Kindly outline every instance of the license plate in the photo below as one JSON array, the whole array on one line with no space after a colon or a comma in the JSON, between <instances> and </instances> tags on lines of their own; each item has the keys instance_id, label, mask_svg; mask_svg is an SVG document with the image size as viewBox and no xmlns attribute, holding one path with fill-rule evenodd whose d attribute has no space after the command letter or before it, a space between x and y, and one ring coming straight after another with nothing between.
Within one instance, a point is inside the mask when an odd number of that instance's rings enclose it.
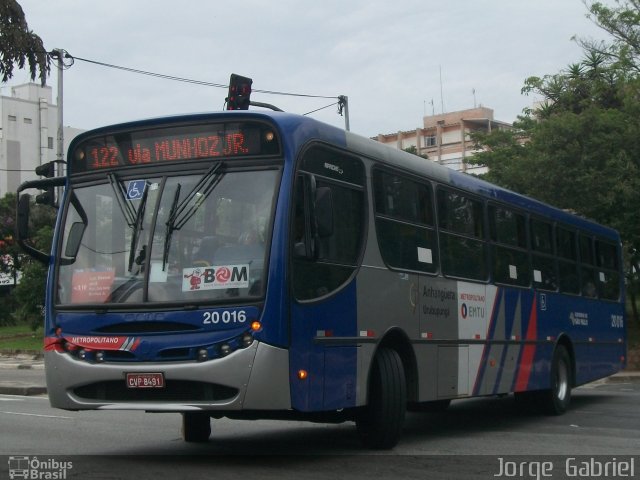
<instances>
[{"instance_id":1,"label":"license plate","mask_svg":"<svg viewBox=\"0 0 640 480\"><path fill-rule=\"evenodd\" d=\"M126 383L128 388L164 388L165 386L164 377L163 373L126 373Z\"/></svg>"}]
</instances>

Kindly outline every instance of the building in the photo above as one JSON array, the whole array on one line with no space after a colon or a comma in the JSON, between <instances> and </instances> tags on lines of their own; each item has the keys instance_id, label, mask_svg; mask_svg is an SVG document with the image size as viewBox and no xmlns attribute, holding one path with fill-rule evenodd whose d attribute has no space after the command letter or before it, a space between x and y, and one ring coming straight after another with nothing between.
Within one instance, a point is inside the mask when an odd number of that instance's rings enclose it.
<instances>
[{"instance_id":1,"label":"building","mask_svg":"<svg viewBox=\"0 0 640 480\"><path fill-rule=\"evenodd\" d=\"M423 126L409 131L401 131L390 134L380 134L372 139L399 149L415 148L417 154L422 156L426 155L429 159L456 170L475 174L486 173L486 168L468 164L468 158L477 152L474 147L469 134L476 131L489 132L496 129L511 128L512 124L494 120L494 113L492 109L480 106L472 109L423 117Z\"/></svg>"},{"instance_id":2,"label":"building","mask_svg":"<svg viewBox=\"0 0 640 480\"><path fill-rule=\"evenodd\" d=\"M0 96L0 198L8 192L15 192L21 182L38 178L34 171L37 166L56 159L57 150L57 105L53 104L51 87L32 83L11 87L11 96ZM65 156L69 143L81 130L69 127L63 128Z\"/></svg>"}]
</instances>

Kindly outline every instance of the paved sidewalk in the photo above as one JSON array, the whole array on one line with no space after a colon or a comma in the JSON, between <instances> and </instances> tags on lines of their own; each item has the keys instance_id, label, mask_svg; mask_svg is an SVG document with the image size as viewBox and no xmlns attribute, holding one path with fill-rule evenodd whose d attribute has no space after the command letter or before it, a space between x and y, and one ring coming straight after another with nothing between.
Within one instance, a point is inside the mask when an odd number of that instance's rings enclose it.
<instances>
[{"instance_id":1,"label":"paved sidewalk","mask_svg":"<svg viewBox=\"0 0 640 480\"><path fill-rule=\"evenodd\" d=\"M44 367L44 361L40 355L26 354L18 354L12 355L0 353L0 394L17 395L38 395L47 394ZM640 382L640 371L623 371L613 376L597 381L607 383L617 383Z\"/></svg>"},{"instance_id":2,"label":"paved sidewalk","mask_svg":"<svg viewBox=\"0 0 640 480\"><path fill-rule=\"evenodd\" d=\"M9 355L0 353L0 394L29 396L30 395L41 395L47 393L44 368L44 362L41 355L25 354L13 354Z\"/></svg>"}]
</instances>

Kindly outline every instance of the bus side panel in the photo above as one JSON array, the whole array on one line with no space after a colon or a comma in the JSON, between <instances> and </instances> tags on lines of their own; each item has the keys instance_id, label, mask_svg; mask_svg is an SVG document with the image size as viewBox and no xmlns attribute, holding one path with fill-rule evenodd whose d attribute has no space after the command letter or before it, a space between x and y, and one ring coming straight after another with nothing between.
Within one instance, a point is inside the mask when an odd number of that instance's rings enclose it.
<instances>
[{"instance_id":1,"label":"bus side panel","mask_svg":"<svg viewBox=\"0 0 640 480\"><path fill-rule=\"evenodd\" d=\"M358 350L359 366L357 390L359 406L367 403L368 378L371 365L377 344L383 338L392 330L407 339L407 348L411 348L408 342L415 342L418 336L420 300L418 275L396 272L383 267L372 266L383 262L374 253L368 252L369 257L365 257L370 266L362 266L358 274L358 317L357 334L362 338L363 342ZM435 391L435 373L437 366L435 359L420 357L420 349L416 348L418 368L431 372L431 376L419 379L420 388L427 388L425 383L430 382L429 391ZM376 343L368 343L367 338L376 339Z\"/></svg>"},{"instance_id":2,"label":"bus side panel","mask_svg":"<svg viewBox=\"0 0 640 480\"><path fill-rule=\"evenodd\" d=\"M540 353L544 362L544 366L528 389L548 388L550 363L556 342L562 338L569 341L575 363L575 384L580 385L613 374L623 367L622 359L625 350L624 337L624 306L619 303L558 294L538 292L539 342L545 345L545 351Z\"/></svg>"},{"instance_id":3,"label":"bus side panel","mask_svg":"<svg viewBox=\"0 0 640 480\"><path fill-rule=\"evenodd\" d=\"M292 306L290 368L291 397L292 407L300 411L319 411L346 408L355 406L355 396L357 365L357 347L347 345L343 346L332 343L331 339L335 337L356 337L357 304L356 299L356 283L354 279L334 295L322 300L311 303L300 303L294 302ZM309 375L304 379L299 379L299 373L302 369Z\"/></svg>"},{"instance_id":4,"label":"bus side panel","mask_svg":"<svg viewBox=\"0 0 640 480\"><path fill-rule=\"evenodd\" d=\"M534 377L541 369L540 362L542 358L537 340L537 317L535 307L535 297L531 291L518 289L498 288L496 293L487 297L492 303L488 302L487 309L490 316L483 353L478 368L473 391L473 395L489 395L526 390L531 381L535 381Z\"/></svg>"}]
</instances>

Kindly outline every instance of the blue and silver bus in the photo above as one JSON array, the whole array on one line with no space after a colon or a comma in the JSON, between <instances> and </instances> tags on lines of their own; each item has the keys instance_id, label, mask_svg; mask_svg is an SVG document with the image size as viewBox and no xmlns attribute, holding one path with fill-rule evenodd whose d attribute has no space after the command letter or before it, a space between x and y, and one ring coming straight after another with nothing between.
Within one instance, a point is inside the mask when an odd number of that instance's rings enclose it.
<instances>
[{"instance_id":1,"label":"blue and silver bus","mask_svg":"<svg viewBox=\"0 0 640 480\"><path fill-rule=\"evenodd\" d=\"M412 155L305 117L279 112L233 111L145 120L97 129L79 135L69 147L66 176L25 182L18 190L59 188L59 211L51 253L38 252L28 240L29 194L21 194L19 204L19 239L25 250L49 265L46 299L45 354L47 384L51 405L65 410L122 409L181 413L185 441L208 441L212 419L304 419L314 421L353 421L365 446L390 449L398 442L407 410L445 409L451 400L512 393L550 414L562 414L569 406L572 388L613 374L626 365L625 315L620 237L614 230Z\"/></svg>"}]
</instances>

